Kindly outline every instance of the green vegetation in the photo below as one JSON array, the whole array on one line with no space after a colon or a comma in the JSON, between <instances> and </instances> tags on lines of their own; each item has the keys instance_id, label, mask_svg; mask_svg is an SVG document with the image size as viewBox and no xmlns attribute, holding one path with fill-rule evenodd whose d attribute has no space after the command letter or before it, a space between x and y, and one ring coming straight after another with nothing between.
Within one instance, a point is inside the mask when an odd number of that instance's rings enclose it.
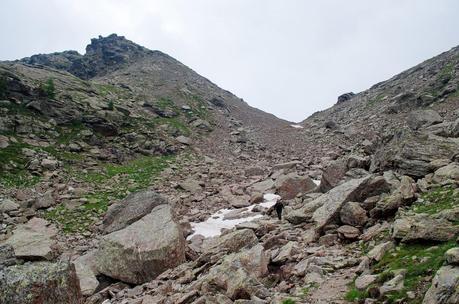
<instances>
[{"instance_id":1,"label":"green vegetation","mask_svg":"<svg viewBox=\"0 0 459 304\"><path fill-rule=\"evenodd\" d=\"M444 66L443 67L438 74L437 79L442 82L445 83L449 81L454 75L455 70L454 69L454 64L452 61Z\"/></svg>"},{"instance_id":2,"label":"green vegetation","mask_svg":"<svg viewBox=\"0 0 459 304\"><path fill-rule=\"evenodd\" d=\"M381 94L377 95L377 96L373 98L368 101L368 105L372 106L376 104L381 102L385 96L384 94Z\"/></svg>"},{"instance_id":3,"label":"green vegetation","mask_svg":"<svg viewBox=\"0 0 459 304\"><path fill-rule=\"evenodd\" d=\"M398 303L402 298L405 303L421 303L423 297L429 286L431 278L442 265L444 262L444 255L447 250L456 246L454 241L440 244L436 246L431 246L424 244L403 244L394 251L388 252L373 268L373 273L380 273L378 280L365 291L358 291L353 284L350 291L346 295L346 300L356 302L368 297L368 289L381 285L394 277L395 272L402 269L406 270L406 274L404 280L404 287L401 291L389 293L385 295L388 303ZM412 291L418 296L414 299L410 299L406 296L408 291Z\"/></svg>"},{"instance_id":4,"label":"green vegetation","mask_svg":"<svg viewBox=\"0 0 459 304\"><path fill-rule=\"evenodd\" d=\"M0 98L4 98L6 97L7 83L5 78L4 77L0 77Z\"/></svg>"},{"instance_id":5,"label":"green vegetation","mask_svg":"<svg viewBox=\"0 0 459 304\"><path fill-rule=\"evenodd\" d=\"M114 105L113 101L110 100L107 105L108 110L113 111L114 109Z\"/></svg>"},{"instance_id":6,"label":"green vegetation","mask_svg":"<svg viewBox=\"0 0 459 304\"><path fill-rule=\"evenodd\" d=\"M8 113L12 115L20 115L29 116L33 114L33 112L28 109L21 103L22 104L17 104L13 102L10 102L6 104L0 104L0 107L8 109Z\"/></svg>"},{"instance_id":7,"label":"green vegetation","mask_svg":"<svg viewBox=\"0 0 459 304\"><path fill-rule=\"evenodd\" d=\"M23 155L22 150L24 148L28 148L29 145L19 142L10 142L9 146L0 150L0 185L6 188L19 187L24 187L31 186L37 183L40 177L35 176L31 176L26 169L27 162L27 158Z\"/></svg>"},{"instance_id":8,"label":"green vegetation","mask_svg":"<svg viewBox=\"0 0 459 304\"><path fill-rule=\"evenodd\" d=\"M284 300L283 299L282 304L294 304L297 302L293 300L294 299L288 298Z\"/></svg>"},{"instance_id":9,"label":"green vegetation","mask_svg":"<svg viewBox=\"0 0 459 304\"><path fill-rule=\"evenodd\" d=\"M109 95L115 95L119 97L127 97L128 94L127 94L126 90L120 87L109 84L94 84L99 94L105 97Z\"/></svg>"},{"instance_id":10,"label":"green vegetation","mask_svg":"<svg viewBox=\"0 0 459 304\"><path fill-rule=\"evenodd\" d=\"M204 120L208 120L209 118L209 114L206 103L204 101L201 97L197 95L193 95L189 100L188 104L192 109L192 111L195 115ZM188 116L192 114L187 112Z\"/></svg>"},{"instance_id":11,"label":"green vegetation","mask_svg":"<svg viewBox=\"0 0 459 304\"><path fill-rule=\"evenodd\" d=\"M130 193L144 189L151 185L157 177L160 172L168 166L174 160L173 156L157 156L155 157L143 157L133 160L121 165L115 165L111 164L103 165L100 170L87 173L78 172L74 173L74 177L97 187L95 191L86 195L87 202L81 206L73 209L61 205L54 209L46 213L45 217L50 220L59 224L66 233L83 232L89 228L98 219L100 215L106 212L110 201L124 198Z\"/></svg>"},{"instance_id":12,"label":"green vegetation","mask_svg":"<svg viewBox=\"0 0 459 304\"><path fill-rule=\"evenodd\" d=\"M87 128L80 122L75 122L70 126L65 128L63 127L58 128L59 136L57 139L57 143L67 145L73 141L77 140L79 137L79 133L85 129Z\"/></svg>"},{"instance_id":13,"label":"green vegetation","mask_svg":"<svg viewBox=\"0 0 459 304\"><path fill-rule=\"evenodd\" d=\"M184 135L190 135L190 130L186 124L185 124L176 117L169 118L163 117L157 117L152 120L154 128L155 127L166 124L171 127L176 129L179 132Z\"/></svg>"},{"instance_id":14,"label":"green vegetation","mask_svg":"<svg viewBox=\"0 0 459 304\"><path fill-rule=\"evenodd\" d=\"M319 286L317 282L312 282L308 284L308 285L301 289L301 296L304 297L308 295L311 291Z\"/></svg>"},{"instance_id":15,"label":"green vegetation","mask_svg":"<svg viewBox=\"0 0 459 304\"><path fill-rule=\"evenodd\" d=\"M459 207L459 190L455 189L450 186L441 186L430 191L422 195L422 202L417 202L411 206L411 210L417 213L424 213L433 214L456 207Z\"/></svg>"},{"instance_id":16,"label":"green vegetation","mask_svg":"<svg viewBox=\"0 0 459 304\"><path fill-rule=\"evenodd\" d=\"M54 80L51 78L49 78L46 82L41 84L40 86L40 90L50 99L55 99L56 95L56 91L54 83Z\"/></svg>"},{"instance_id":17,"label":"green vegetation","mask_svg":"<svg viewBox=\"0 0 459 304\"><path fill-rule=\"evenodd\" d=\"M351 288L346 294L344 299L350 302L361 302L359 301L366 299L364 298L368 298L368 292L366 291L361 291L355 288L355 286L353 282L351 286Z\"/></svg>"},{"instance_id":18,"label":"green vegetation","mask_svg":"<svg viewBox=\"0 0 459 304\"><path fill-rule=\"evenodd\" d=\"M159 99L159 100L155 102L155 105L161 109L169 109L173 110L177 109L176 105L174 103L171 99L163 97Z\"/></svg>"}]
</instances>

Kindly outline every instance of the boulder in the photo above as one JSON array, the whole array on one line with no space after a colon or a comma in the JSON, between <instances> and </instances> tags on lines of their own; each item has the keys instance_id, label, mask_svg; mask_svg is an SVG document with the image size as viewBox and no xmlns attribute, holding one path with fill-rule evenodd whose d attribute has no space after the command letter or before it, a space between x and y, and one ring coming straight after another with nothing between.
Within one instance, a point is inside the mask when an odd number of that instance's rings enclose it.
<instances>
[{"instance_id":1,"label":"boulder","mask_svg":"<svg viewBox=\"0 0 459 304\"><path fill-rule=\"evenodd\" d=\"M448 135L452 137L459 137L459 118L450 124L448 131Z\"/></svg>"},{"instance_id":2,"label":"boulder","mask_svg":"<svg viewBox=\"0 0 459 304\"><path fill-rule=\"evenodd\" d=\"M95 251L91 251L91 252L79 257L71 263L74 265L77 277L79 281L81 292L83 296L90 296L95 292L99 285L99 283L96 277L98 274L96 267L95 258Z\"/></svg>"},{"instance_id":3,"label":"boulder","mask_svg":"<svg viewBox=\"0 0 459 304\"><path fill-rule=\"evenodd\" d=\"M371 260L380 261L382 258L387 252L395 247L393 242L389 241L388 242L382 243L376 246L371 250L369 251L367 255Z\"/></svg>"},{"instance_id":4,"label":"boulder","mask_svg":"<svg viewBox=\"0 0 459 304\"><path fill-rule=\"evenodd\" d=\"M246 169L245 169L244 173L246 177L257 176L263 176L265 173L263 169L264 168L258 167L250 167Z\"/></svg>"},{"instance_id":5,"label":"boulder","mask_svg":"<svg viewBox=\"0 0 459 304\"><path fill-rule=\"evenodd\" d=\"M404 175L417 178L421 178L437 169L431 161L439 159L452 159L459 149L459 138L446 138L427 133L411 132L407 130L403 130L391 138L387 141L383 141L373 156L370 171L385 171L393 169Z\"/></svg>"},{"instance_id":6,"label":"boulder","mask_svg":"<svg viewBox=\"0 0 459 304\"><path fill-rule=\"evenodd\" d=\"M103 220L103 228L104 233L110 233L124 228L150 213L152 209L160 205L169 203L164 198L155 192L148 190L129 194L125 199L120 202L112 204L109 208Z\"/></svg>"},{"instance_id":7,"label":"boulder","mask_svg":"<svg viewBox=\"0 0 459 304\"><path fill-rule=\"evenodd\" d=\"M347 158L342 158L333 162L328 166L324 170L322 175L320 184L318 189L322 192L326 192L331 189L337 186L343 179L347 171Z\"/></svg>"},{"instance_id":8,"label":"boulder","mask_svg":"<svg viewBox=\"0 0 459 304\"><path fill-rule=\"evenodd\" d=\"M250 193L255 192L265 193L266 192L274 187L274 181L271 179L267 179L253 184L248 189Z\"/></svg>"},{"instance_id":9,"label":"boulder","mask_svg":"<svg viewBox=\"0 0 459 304\"><path fill-rule=\"evenodd\" d=\"M421 127L425 127L440 123L444 120L443 119L437 112L433 110L428 109L426 110L422 110L414 111L409 114L407 119L407 123L410 128L414 130L420 129Z\"/></svg>"},{"instance_id":10,"label":"boulder","mask_svg":"<svg viewBox=\"0 0 459 304\"><path fill-rule=\"evenodd\" d=\"M43 159L40 164L41 166L42 167L47 170L55 170L58 166L59 164L57 160L51 159Z\"/></svg>"},{"instance_id":11,"label":"boulder","mask_svg":"<svg viewBox=\"0 0 459 304\"><path fill-rule=\"evenodd\" d=\"M433 176L433 181L437 183L440 183L448 181L452 181L459 182L459 164L455 163L451 163L446 166L442 167L435 171L434 175Z\"/></svg>"},{"instance_id":12,"label":"boulder","mask_svg":"<svg viewBox=\"0 0 459 304\"><path fill-rule=\"evenodd\" d=\"M454 238L459 231L459 227L454 225L446 219L439 218L435 218L427 214L413 214L415 215L404 216L395 220L393 226L393 230L392 237L403 242L422 241L448 241Z\"/></svg>"},{"instance_id":13,"label":"boulder","mask_svg":"<svg viewBox=\"0 0 459 304\"><path fill-rule=\"evenodd\" d=\"M364 275L359 276L355 281L355 287L359 290L364 290L372 284L377 280L378 276L376 275L362 274Z\"/></svg>"},{"instance_id":14,"label":"boulder","mask_svg":"<svg viewBox=\"0 0 459 304\"><path fill-rule=\"evenodd\" d=\"M9 199L2 199L4 200L0 201L0 213L7 213L13 211L15 211L19 209L19 204L16 203Z\"/></svg>"},{"instance_id":15,"label":"boulder","mask_svg":"<svg viewBox=\"0 0 459 304\"><path fill-rule=\"evenodd\" d=\"M36 209L45 209L55 205L56 203L53 196L52 195L52 191L47 191L46 193L36 198L35 203L34 202L33 207Z\"/></svg>"},{"instance_id":16,"label":"boulder","mask_svg":"<svg viewBox=\"0 0 459 304\"><path fill-rule=\"evenodd\" d=\"M346 225L342 225L344 226L341 226L337 229L338 235L341 239L348 239L352 240L357 239L360 235L361 234L359 229L352 226Z\"/></svg>"},{"instance_id":17,"label":"boulder","mask_svg":"<svg viewBox=\"0 0 459 304\"><path fill-rule=\"evenodd\" d=\"M361 207L359 203L355 202L346 202L342 207L340 211L340 218L342 223L348 225L360 227L364 226L368 219L366 212L366 210Z\"/></svg>"},{"instance_id":18,"label":"boulder","mask_svg":"<svg viewBox=\"0 0 459 304\"><path fill-rule=\"evenodd\" d=\"M448 264L457 265L459 265L459 247L449 249L445 254L445 257Z\"/></svg>"},{"instance_id":19,"label":"boulder","mask_svg":"<svg viewBox=\"0 0 459 304\"><path fill-rule=\"evenodd\" d=\"M55 238L57 231L54 226L49 224L46 220L39 218L33 218L25 224L17 226L10 238L4 242L9 245L14 249L14 253L17 258L28 260L33 260L42 259L51 260L55 257L56 251L56 243Z\"/></svg>"},{"instance_id":20,"label":"boulder","mask_svg":"<svg viewBox=\"0 0 459 304\"><path fill-rule=\"evenodd\" d=\"M275 187L278 193L283 199L288 200L295 198L299 194L308 192L316 188L316 185L309 176L300 176L295 173L291 173L289 174L280 176L275 183Z\"/></svg>"},{"instance_id":21,"label":"boulder","mask_svg":"<svg viewBox=\"0 0 459 304\"><path fill-rule=\"evenodd\" d=\"M252 295L262 299L267 298L270 294L268 289L258 280L264 277L268 272L268 268L269 258L265 252L262 245L257 245L249 249L244 250L236 254L232 254L227 256L223 259L222 263L210 269L208 274L201 279L203 283L201 288L203 293L210 289L219 291L224 294L232 300L243 299L250 299Z\"/></svg>"},{"instance_id":22,"label":"boulder","mask_svg":"<svg viewBox=\"0 0 459 304\"><path fill-rule=\"evenodd\" d=\"M104 236L101 240L99 248L96 254L96 263L98 271L105 275L128 283L141 284L151 280L164 271L180 264L185 261L185 241L179 224L174 221L170 205L163 204L156 207L147 215L125 228L111 233Z\"/></svg>"},{"instance_id":23,"label":"boulder","mask_svg":"<svg viewBox=\"0 0 459 304\"><path fill-rule=\"evenodd\" d=\"M283 169L291 169L297 166L297 165L301 165L303 163L300 161L289 161L291 162L281 163L277 164L272 167L272 170L273 172L276 171Z\"/></svg>"},{"instance_id":24,"label":"boulder","mask_svg":"<svg viewBox=\"0 0 459 304\"><path fill-rule=\"evenodd\" d=\"M320 206L313 214L312 219L315 223L317 229L322 230L324 226L338 219L340 210L344 203L349 201L365 199L367 195L371 195L374 191L368 186L372 184L372 176L368 176L363 178L350 180L334 188L327 193L315 199L311 204Z\"/></svg>"},{"instance_id":25,"label":"boulder","mask_svg":"<svg viewBox=\"0 0 459 304\"><path fill-rule=\"evenodd\" d=\"M0 271L0 303L43 304L80 304L83 302L78 281L75 272L73 265L66 263L34 262L36 263L29 263L8 267Z\"/></svg>"},{"instance_id":26,"label":"boulder","mask_svg":"<svg viewBox=\"0 0 459 304\"><path fill-rule=\"evenodd\" d=\"M402 197L405 201L411 201L416 198L415 197L416 189L416 184L414 180L411 177L407 176L402 176L402 177L400 181L399 191Z\"/></svg>"},{"instance_id":27,"label":"boulder","mask_svg":"<svg viewBox=\"0 0 459 304\"><path fill-rule=\"evenodd\" d=\"M398 291L402 290L404 287L404 274L399 274L395 276L395 277L388 281L383 284L379 289L379 293L382 295L386 294L386 293Z\"/></svg>"},{"instance_id":28,"label":"boulder","mask_svg":"<svg viewBox=\"0 0 459 304\"><path fill-rule=\"evenodd\" d=\"M191 193L197 193L201 191L202 191L202 187L199 181L195 180L191 178L189 178L179 183L179 187L182 189Z\"/></svg>"},{"instance_id":29,"label":"boulder","mask_svg":"<svg viewBox=\"0 0 459 304\"><path fill-rule=\"evenodd\" d=\"M449 265L440 268L437 272L432 282L431 286L426 293L424 297L423 304L448 304L459 303L459 267L456 267Z\"/></svg>"},{"instance_id":30,"label":"boulder","mask_svg":"<svg viewBox=\"0 0 459 304\"><path fill-rule=\"evenodd\" d=\"M258 243L258 239L253 230L249 229L241 229L218 237L212 240L205 242L203 246L203 250L209 252L214 252L225 251L229 253L237 252L241 249L245 247L249 247L253 246Z\"/></svg>"},{"instance_id":31,"label":"boulder","mask_svg":"<svg viewBox=\"0 0 459 304\"><path fill-rule=\"evenodd\" d=\"M178 142L185 145L190 145L192 141L191 140L189 137L183 136L181 135L176 138L177 142Z\"/></svg>"},{"instance_id":32,"label":"boulder","mask_svg":"<svg viewBox=\"0 0 459 304\"><path fill-rule=\"evenodd\" d=\"M298 245L296 242L290 241L279 249L279 251L276 255L272 260L273 263L284 263L288 260L292 259L293 256L297 253L298 253Z\"/></svg>"},{"instance_id":33,"label":"boulder","mask_svg":"<svg viewBox=\"0 0 459 304\"><path fill-rule=\"evenodd\" d=\"M349 92L344 94L343 94L339 96L338 97L337 104L339 104L347 101L351 99L355 96L355 93L351 92Z\"/></svg>"},{"instance_id":34,"label":"boulder","mask_svg":"<svg viewBox=\"0 0 459 304\"><path fill-rule=\"evenodd\" d=\"M15 265L19 262L16 258L14 252L14 250L12 246L7 244L0 244L0 271L4 268L10 266Z\"/></svg>"}]
</instances>

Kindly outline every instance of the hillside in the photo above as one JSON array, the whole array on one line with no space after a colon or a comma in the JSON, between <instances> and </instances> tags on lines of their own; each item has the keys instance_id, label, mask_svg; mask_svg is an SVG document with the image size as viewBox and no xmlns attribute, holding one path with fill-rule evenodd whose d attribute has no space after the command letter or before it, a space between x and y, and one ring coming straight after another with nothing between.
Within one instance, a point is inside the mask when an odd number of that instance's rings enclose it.
<instances>
[{"instance_id":1,"label":"hillside","mask_svg":"<svg viewBox=\"0 0 459 304\"><path fill-rule=\"evenodd\" d=\"M316 113L297 126L253 107L163 52L149 50L119 35L92 39L83 55L73 51L38 55L0 64L0 303L86 303L90 304L209 303L459 303L459 248L456 241L459 234L459 94L459 47L453 48L363 92L343 94L332 108ZM280 199L284 207L281 220L272 209Z\"/></svg>"}]
</instances>

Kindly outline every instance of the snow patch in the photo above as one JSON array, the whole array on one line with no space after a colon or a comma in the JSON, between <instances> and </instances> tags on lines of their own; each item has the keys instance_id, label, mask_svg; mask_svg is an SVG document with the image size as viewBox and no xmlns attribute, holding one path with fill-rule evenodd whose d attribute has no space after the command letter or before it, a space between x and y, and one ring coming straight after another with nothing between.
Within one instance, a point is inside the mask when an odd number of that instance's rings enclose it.
<instances>
[{"instance_id":1,"label":"snow patch","mask_svg":"<svg viewBox=\"0 0 459 304\"><path fill-rule=\"evenodd\" d=\"M290 126L297 129L303 129L304 127L300 125L295 124L293 124L291 125Z\"/></svg>"},{"instance_id":2,"label":"snow patch","mask_svg":"<svg viewBox=\"0 0 459 304\"><path fill-rule=\"evenodd\" d=\"M260 218L264 215L252 212L252 209L256 206L260 206L266 208L270 208L280 199L279 195L268 193L263 196L264 200L262 203L250 205L247 210L241 213L241 218L233 219L224 219L225 215L237 209L221 209L215 213L210 216L206 221L202 222L194 222L190 224L194 232L186 238L189 240L195 235L201 235L206 238L210 237L219 236L222 229L231 229L237 225L246 222L252 221L259 218Z\"/></svg>"}]
</instances>

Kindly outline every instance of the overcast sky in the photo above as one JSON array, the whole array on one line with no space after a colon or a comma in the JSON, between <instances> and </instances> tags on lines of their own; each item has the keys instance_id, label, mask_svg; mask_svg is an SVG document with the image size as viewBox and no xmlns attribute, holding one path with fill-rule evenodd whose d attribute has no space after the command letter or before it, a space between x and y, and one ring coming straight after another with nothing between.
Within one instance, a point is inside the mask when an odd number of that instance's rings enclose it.
<instances>
[{"instance_id":1,"label":"overcast sky","mask_svg":"<svg viewBox=\"0 0 459 304\"><path fill-rule=\"evenodd\" d=\"M73 49L82 53L91 38L116 33L151 49L160 50L174 57L223 88L231 91L255 107L292 121L300 121L316 111L324 109L334 104L338 95L350 91L359 92L408 68L459 44L459 0L318 0L314 1L300 0L129 0L0 0L0 38L0 60L21 58L35 54Z\"/></svg>"}]
</instances>

